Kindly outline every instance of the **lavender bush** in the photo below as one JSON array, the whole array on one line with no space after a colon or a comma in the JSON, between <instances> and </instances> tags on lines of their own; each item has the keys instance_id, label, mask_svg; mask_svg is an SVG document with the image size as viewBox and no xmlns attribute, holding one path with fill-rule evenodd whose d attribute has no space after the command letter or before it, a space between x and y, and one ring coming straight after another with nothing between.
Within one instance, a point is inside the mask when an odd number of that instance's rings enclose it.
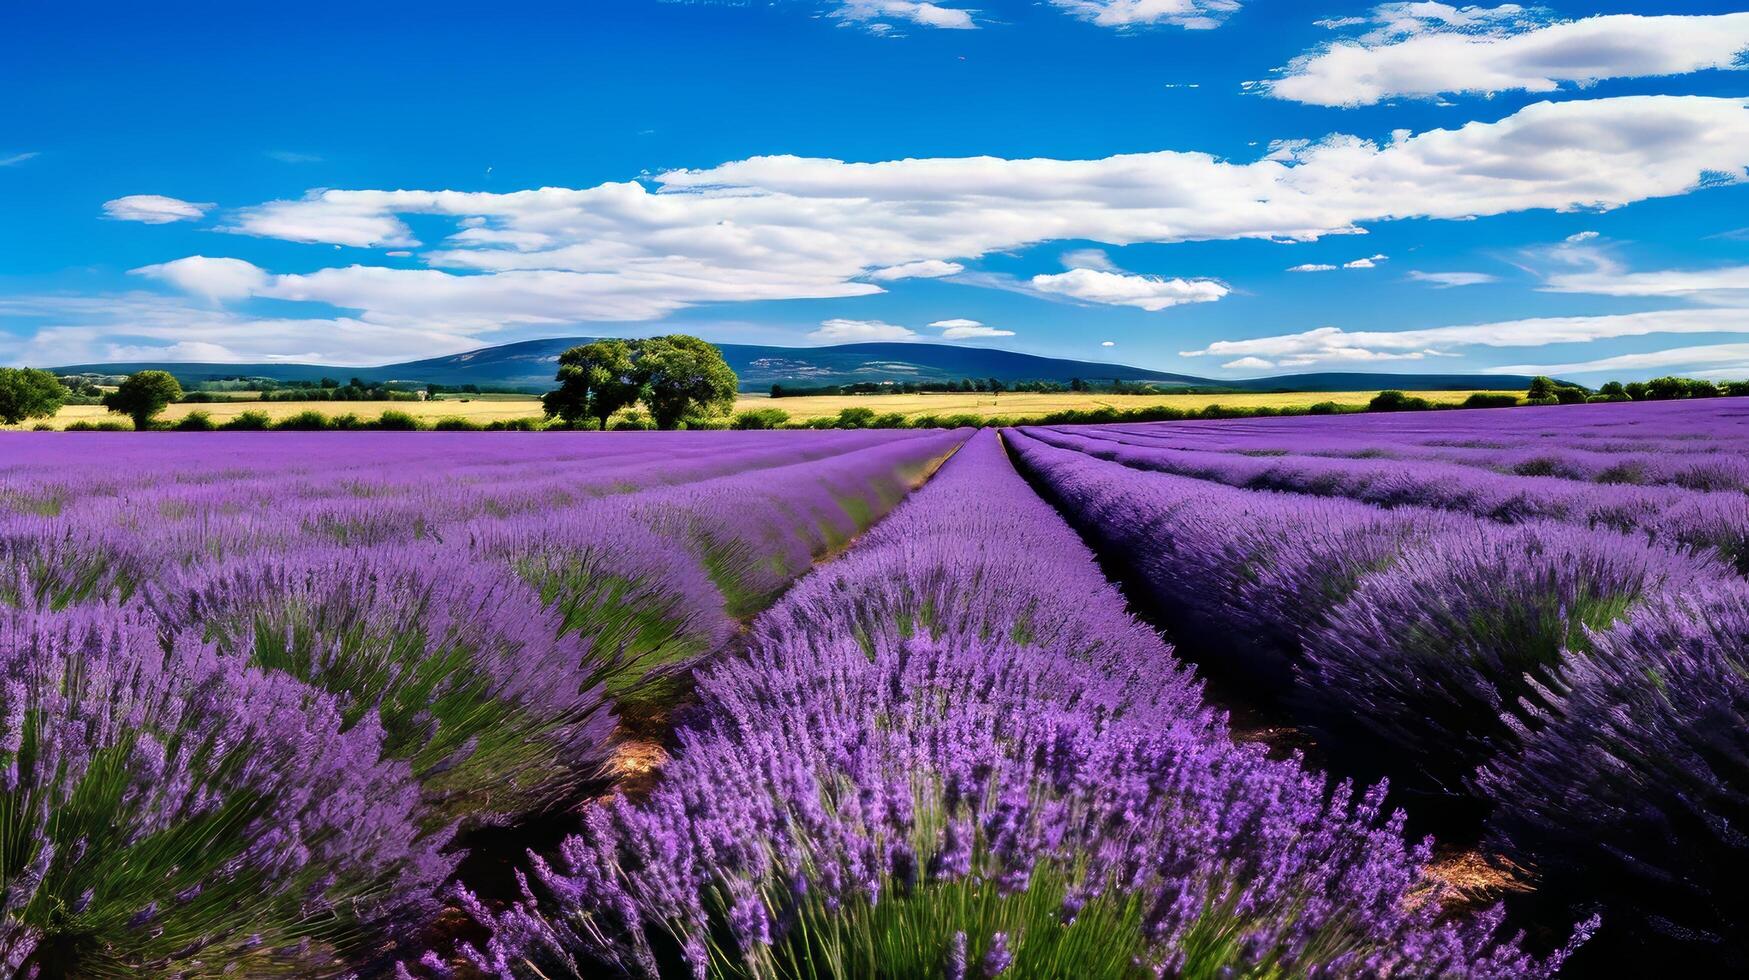
<instances>
[{"instance_id":1,"label":"lavender bush","mask_svg":"<svg viewBox=\"0 0 1749 980\"><path fill-rule=\"evenodd\" d=\"M242 669L185 633L163 642L157 621L140 611L95 606L65 613L0 612L0 863L0 962L8 975L308 976L338 973L348 958L367 956L421 917L451 864L435 852L444 837L416 831L418 793L405 764L380 759L381 730L369 720L344 733L333 703L286 676Z\"/></svg>"},{"instance_id":2,"label":"lavender bush","mask_svg":"<svg viewBox=\"0 0 1749 980\"><path fill-rule=\"evenodd\" d=\"M1480 526L1445 531L1406 550L1388 570L1365 576L1353 595L1306 635L1302 680L1330 731L1365 731L1369 744L1417 768L1439 786L1458 791L1476 766L1511 742L1510 715L1539 703L1544 690L1555 685L1563 651L1588 648L1588 631L1606 627L1644 600L1674 586L1727 577L1724 569L1705 561L1647 546L1635 540L1562 525Z\"/></svg>"},{"instance_id":3,"label":"lavender bush","mask_svg":"<svg viewBox=\"0 0 1749 980\"><path fill-rule=\"evenodd\" d=\"M591 674L589 643L561 633L560 624L516 577L455 547L388 546L372 549L305 549L271 560L238 560L182 577L155 597L154 606L175 627L201 632L222 651L268 670L282 671L334 696L347 729L370 717L381 725L386 756L407 760L423 789L428 825L516 816L560 802L604 763L612 727L603 687Z\"/></svg>"},{"instance_id":4,"label":"lavender bush","mask_svg":"<svg viewBox=\"0 0 1749 980\"><path fill-rule=\"evenodd\" d=\"M1568 658L1548 707L1533 713L1521 752L1497 759L1480 782L1496 804L1490 843L1537 871L1549 896L1571 905L1605 905L1614 931L1640 932L1640 961L1697 975L1737 973L1749 967L1749 919L1741 899L1741 885L1749 869L1749 688L1749 590L1735 583L1714 585L1649 603L1613 628L1591 635L1589 655Z\"/></svg>"}]
</instances>

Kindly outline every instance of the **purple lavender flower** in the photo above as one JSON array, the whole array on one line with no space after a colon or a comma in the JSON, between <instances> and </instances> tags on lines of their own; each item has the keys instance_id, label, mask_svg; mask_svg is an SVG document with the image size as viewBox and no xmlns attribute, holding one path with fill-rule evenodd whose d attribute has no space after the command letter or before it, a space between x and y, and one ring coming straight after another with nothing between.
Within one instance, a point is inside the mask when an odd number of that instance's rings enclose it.
<instances>
[{"instance_id":1,"label":"purple lavender flower","mask_svg":"<svg viewBox=\"0 0 1749 980\"><path fill-rule=\"evenodd\" d=\"M1109 583L1072 596L1027 586L1096 572L1086 548L1030 493L989 434L976 437L928 484L846 558L814 575L755 625L752 648L705 671L676 755L647 802L614 801L594 811L553 862L535 861L526 898L496 920L499 941L550 975L596 957L646 975L655 972L650 935L667 931L682 949L713 942L720 962L759 971L927 975L970 927L999 934L982 966L1025 972L1119 975L1179 961L1191 949L1208 970L1240 955L1211 938L1243 932L1250 962L1340 970L1357 949L1390 962L1398 975L1515 976L1546 973L1546 966L1491 937L1499 921L1442 922L1425 868L1429 850L1403 842L1401 817L1381 815L1382 790L1355 798L1299 765L1232 742L1163 643L1127 617ZM1003 912L994 923L957 918L948 896L988 891ZM1106 622L1135 645L1119 651L1061 623ZM1099 930L1073 964L1051 959L1071 930ZM887 943L881 931L901 921L924 931ZM1020 612L1037 615L1030 626L994 627ZM900 884L918 865L931 869L908 893ZM913 802L896 806L895 779L911 787ZM958 587L956 575L996 587L987 591ZM1081 907L1070 922L1060 912L1072 895ZM965 535L966 517L981 511L976 534Z\"/></svg>"},{"instance_id":2,"label":"purple lavender flower","mask_svg":"<svg viewBox=\"0 0 1749 980\"><path fill-rule=\"evenodd\" d=\"M453 861L438 854L443 835L420 835L414 823L419 795L404 765L380 759L381 730L372 721L343 734L333 702L287 677L250 670L182 633L162 641L160 623L140 610L92 605L69 612L19 611L0 613L0 676L10 712L23 704L25 724L7 733L6 757L14 769L1 797L22 848L0 871L6 907L0 947L12 968L28 970L38 948L74 951L73 973L176 972L234 966L244 972L316 970L420 922ZM300 950L277 967L262 959L262 945Z\"/></svg>"}]
</instances>

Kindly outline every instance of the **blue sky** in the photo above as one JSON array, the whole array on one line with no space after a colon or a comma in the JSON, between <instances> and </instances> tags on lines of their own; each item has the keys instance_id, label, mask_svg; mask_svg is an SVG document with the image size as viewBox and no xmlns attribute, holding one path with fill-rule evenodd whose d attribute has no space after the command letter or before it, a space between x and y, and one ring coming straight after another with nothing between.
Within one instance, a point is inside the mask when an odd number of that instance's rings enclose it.
<instances>
[{"instance_id":1,"label":"blue sky","mask_svg":"<svg viewBox=\"0 0 1749 980\"><path fill-rule=\"evenodd\" d=\"M382 363L543 336L690 331L714 340L808 345L861 338L977 344L1231 378L1319 370L1433 371L1550 370L1584 380L1675 373L1749 377L1749 5L1716 3L1493 5L1195 0L777 0L618 3L328 4L12 4L0 21L0 363L49 364L126 359Z\"/></svg>"}]
</instances>

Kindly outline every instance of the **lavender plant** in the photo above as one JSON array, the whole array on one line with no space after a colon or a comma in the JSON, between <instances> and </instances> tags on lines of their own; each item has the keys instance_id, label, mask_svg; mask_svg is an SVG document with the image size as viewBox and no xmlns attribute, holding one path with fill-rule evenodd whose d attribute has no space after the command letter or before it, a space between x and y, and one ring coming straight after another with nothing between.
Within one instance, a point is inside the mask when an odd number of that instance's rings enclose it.
<instances>
[{"instance_id":1,"label":"lavender plant","mask_svg":"<svg viewBox=\"0 0 1749 980\"><path fill-rule=\"evenodd\" d=\"M1588 655L1568 657L1558 677L1558 688L1523 726L1523 751L1497 758L1480 777L1496 808L1490 827L1490 843L1537 872L1547 899L1567 905L1603 905L1617 962L1694 975L1725 975L1749 968L1749 920L1740 895L1749 860L1743 829L1749 825L1749 605L1749 590L1733 583L1707 585L1649 603L1612 628L1591 635Z\"/></svg>"},{"instance_id":2,"label":"lavender plant","mask_svg":"<svg viewBox=\"0 0 1749 980\"><path fill-rule=\"evenodd\" d=\"M408 762L424 793L426 826L513 817L563 802L605 762L613 724L602 685L591 669L590 641L565 633L525 584L460 547L387 547L372 549L305 549L271 560L240 560L184 576L155 596L154 605L174 626L203 632L221 651L268 670L282 671L334 696L348 730L368 718L382 727L384 754Z\"/></svg>"},{"instance_id":3,"label":"lavender plant","mask_svg":"<svg viewBox=\"0 0 1749 980\"><path fill-rule=\"evenodd\" d=\"M1506 528L1480 525L1439 534L1405 551L1389 570L1364 577L1353 595L1306 635L1302 680L1331 734L1365 731L1368 744L1418 769L1440 787L1459 791L1473 769L1513 741L1510 715L1541 705L1545 689L1556 686L1563 650L1587 650L1589 631L1607 627L1642 601L1671 587L1728 577L1724 569L1706 561L1654 548L1628 538L1560 525L1526 525Z\"/></svg>"},{"instance_id":4,"label":"lavender plant","mask_svg":"<svg viewBox=\"0 0 1749 980\"><path fill-rule=\"evenodd\" d=\"M183 632L162 640L157 621L139 610L93 606L62 613L23 610L0 614L0 958L8 975L321 976L343 973L349 960L369 958L422 916L451 863L436 852L442 835L421 835L414 826L419 794L404 764L380 759L380 729L370 720L344 733L332 702L288 677L244 668Z\"/></svg>"},{"instance_id":5,"label":"lavender plant","mask_svg":"<svg viewBox=\"0 0 1749 980\"><path fill-rule=\"evenodd\" d=\"M1017 975L1131 976L1148 970L1189 977L1315 973L1338 976L1535 976L1556 968L1494 939L1498 912L1466 923L1441 922L1437 889L1423 872L1431 845L1407 846L1399 816L1382 818L1382 787L1358 800L1289 761L1274 762L1192 721L1163 725L1160 704L1115 702L1107 681L1057 652L1002 643L954 648L919 640L867 654L856 644L769 649L706 680L708 725L683 734L680 757L650 802L593 811L583 834L566 842L556 863L536 862L524 902L501 917L496 945L464 952L476 967L509 976L588 975L595 957L645 975L662 973L662 950L676 948L691 974L771 976L916 976L942 971L963 935L974 963L1000 947Z\"/></svg>"}]
</instances>

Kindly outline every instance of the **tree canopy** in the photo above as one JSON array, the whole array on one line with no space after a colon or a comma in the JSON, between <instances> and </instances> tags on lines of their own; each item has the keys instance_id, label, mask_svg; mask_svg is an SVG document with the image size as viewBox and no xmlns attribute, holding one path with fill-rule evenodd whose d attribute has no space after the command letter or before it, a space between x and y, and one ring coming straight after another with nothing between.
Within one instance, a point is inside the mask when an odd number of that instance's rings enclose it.
<instances>
[{"instance_id":1,"label":"tree canopy","mask_svg":"<svg viewBox=\"0 0 1749 980\"><path fill-rule=\"evenodd\" d=\"M557 378L561 385L543 397L542 402L547 416L556 416L571 424L586 418L596 420L600 429L605 430L609 418L616 412L637 402L643 392L644 380L639 372L634 345L629 341L609 339L571 348L560 354Z\"/></svg>"},{"instance_id":2,"label":"tree canopy","mask_svg":"<svg viewBox=\"0 0 1749 980\"><path fill-rule=\"evenodd\" d=\"M584 419L595 420L602 429L612 414L641 400L660 429L672 429L689 420L726 414L732 409L739 381L717 347L696 337L675 334L640 340L601 340L569 349L561 354L556 379L560 386L542 398L546 414L572 423Z\"/></svg>"},{"instance_id":3,"label":"tree canopy","mask_svg":"<svg viewBox=\"0 0 1749 980\"><path fill-rule=\"evenodd\" d=\"M14 425L30 419L50 417L58 411L69 394L55 375L39 369L0 367L0 423Z\"/></svg>"},{"instance_id":4,"label":"tree canopy","mask_svg":"<svg viewBox=\"0 0 1749 980\"><path fill-rule=\"evenodd\" d=\"M169 404L182 397L183 389L174 376L163 370L144 370L129 376L112 392L103 396L103 405L111 412L127 415L132 419L136 429L144 430L150 427L151 420Z\"/></svg>"}]
</instances>

